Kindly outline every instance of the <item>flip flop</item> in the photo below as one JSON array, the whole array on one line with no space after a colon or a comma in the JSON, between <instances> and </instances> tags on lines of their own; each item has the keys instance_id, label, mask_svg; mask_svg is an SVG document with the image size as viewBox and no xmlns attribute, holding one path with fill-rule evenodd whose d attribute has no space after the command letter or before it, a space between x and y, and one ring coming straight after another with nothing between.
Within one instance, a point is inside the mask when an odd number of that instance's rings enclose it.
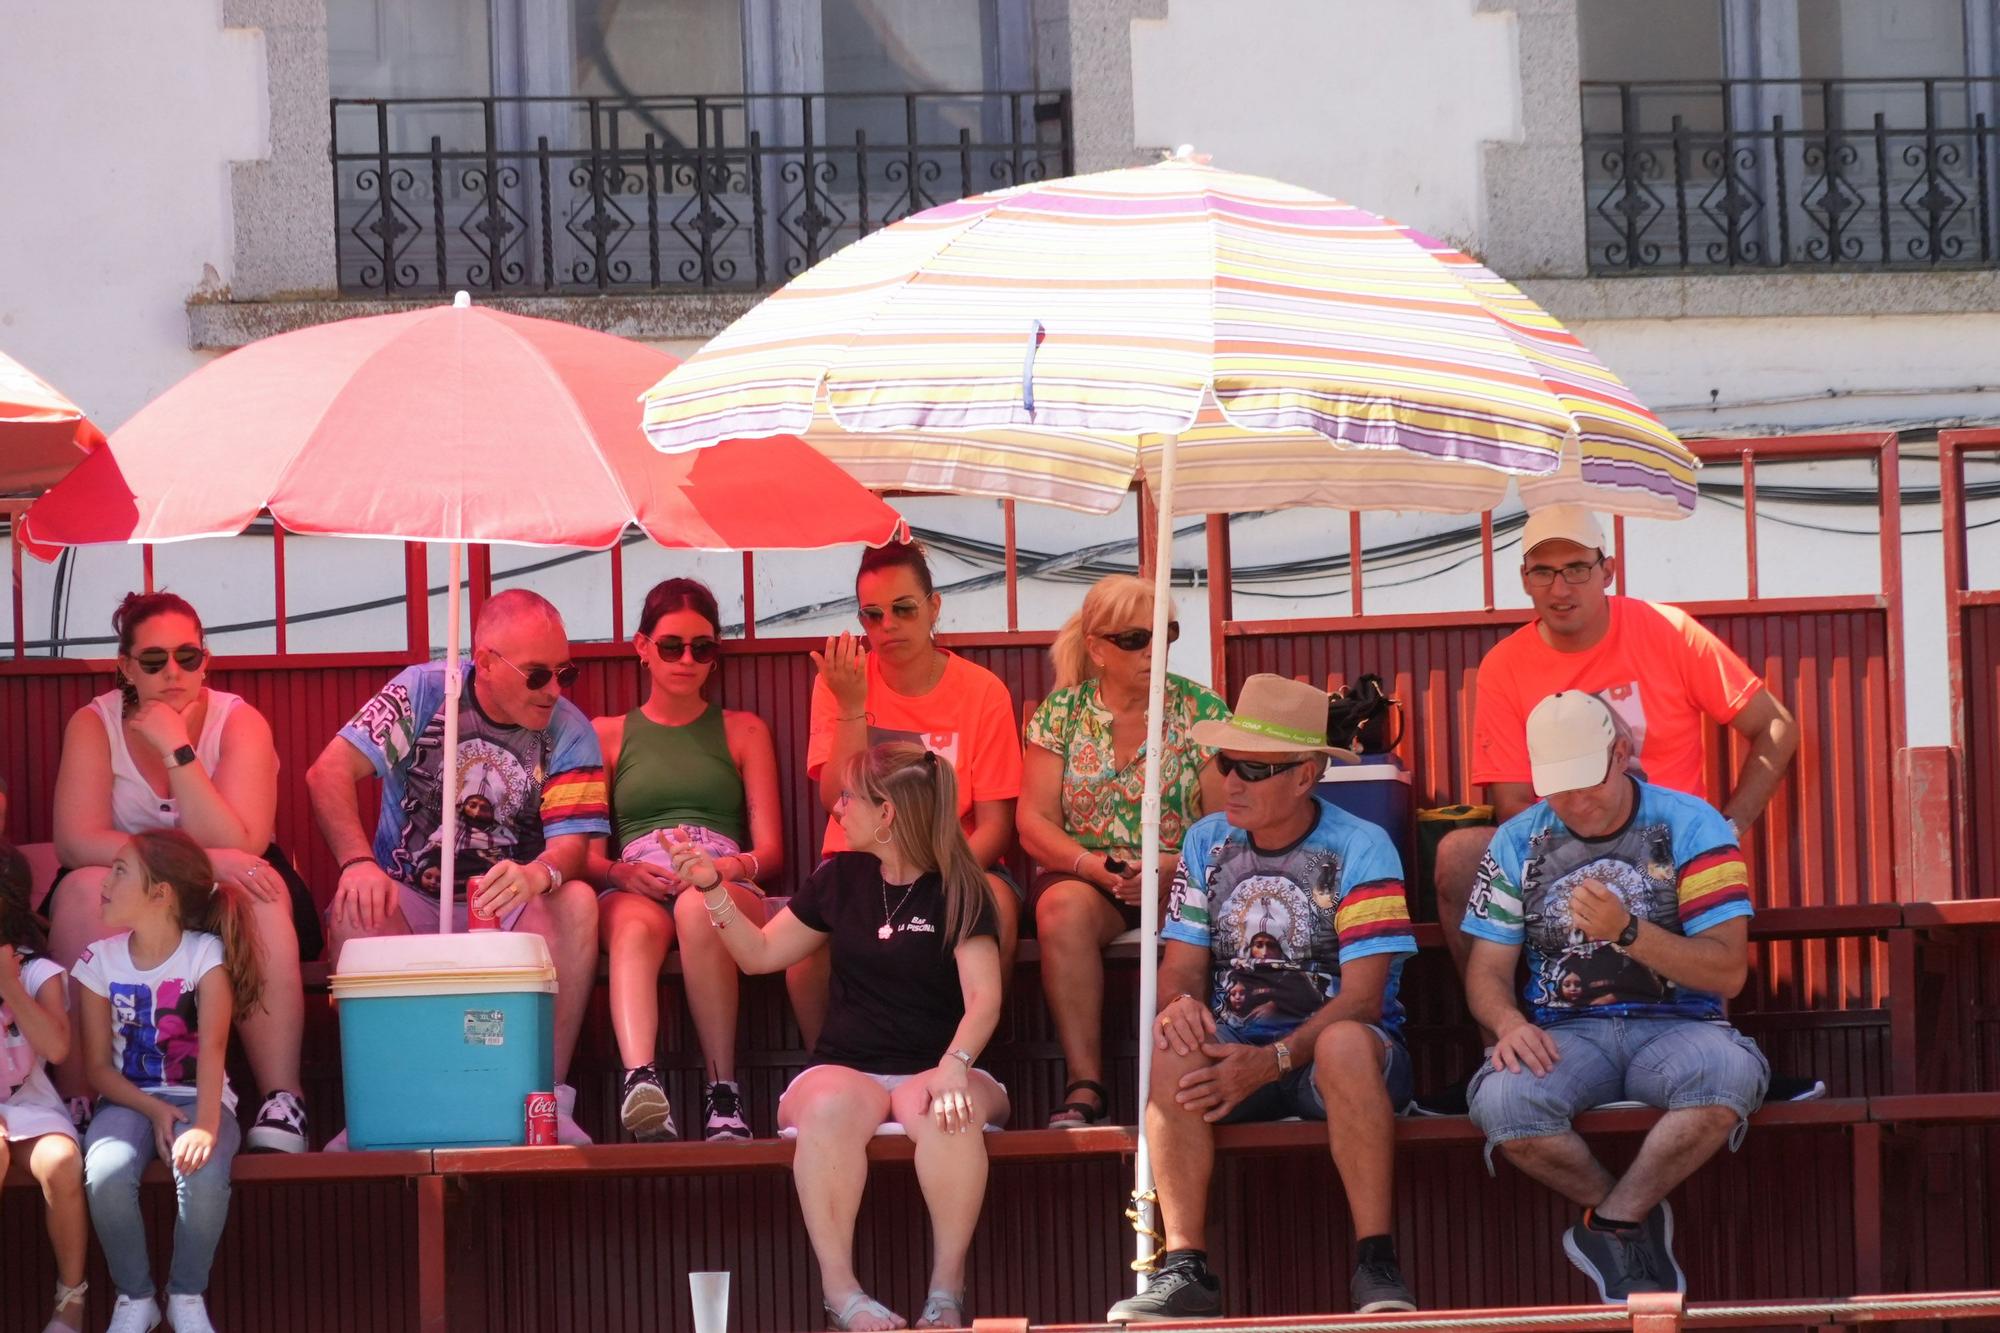
<instances>
[{"instance_id":1,"label":"flip flop","mask_svg":"<svg viewBox=\"0 0 2000 1333\"><path fill-rule=\"evenodd\" d=\"M915 1327L937 1329L962 1329L971 1327L964 1308L963 1295L939 1290L928 1292L926 1303Z\"/></svg>"},{"instance_id":2,"label":"flip flop","mask_svg":"<svg viewBox=\"0 0 2000 1333\"><path fill-rule=\"evenodd\" d=\"M1079 1090L1095 1093L1099 1103L1095 1107L1073 1100L1068 1100L1053 1109L1047 1127L1054 1129L1068 1129L1088 1127L1103 1123L1108 1117L1109 1093L1102 1083L1092 1080L1077 1080L1069 1083L1062 1092L1066 1099Z\"/></svg>"},{"instance_id":3,"label":"flip flop","mask_svg":"<svg viewBox=\"0 0 2000 1333\"><path fill-rule=\"evenodd\" d=\"M851 1329L853 1320L863 1314L870 1314L884 1320L893 1321L896 1317L892 1311L864 1291L857 1290L848 1299L838 1312L830 1302L822 1302L831 1330L842 1331Z\"/></svg>"}]
</instances>

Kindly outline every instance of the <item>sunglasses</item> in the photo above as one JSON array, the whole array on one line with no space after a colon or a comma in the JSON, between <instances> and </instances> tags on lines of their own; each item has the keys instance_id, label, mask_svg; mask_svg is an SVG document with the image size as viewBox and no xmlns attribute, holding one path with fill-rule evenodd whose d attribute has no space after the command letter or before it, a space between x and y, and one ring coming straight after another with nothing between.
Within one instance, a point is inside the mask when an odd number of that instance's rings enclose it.
<instances>
[{"instance_id":1,"label":"sunglasses","mask_svg":"<svg viewBox=\"0 0 2000 1333\"><path fill-rule=\"evenodd\" d=\"M649 639L658 655L665 661L675 661L691 659L698 664L708 664L718 656L719 645L716 639L704 636L685 640L675 635Z\"/></svg>"},{"instance_id":2,"label":"sunglasses","mask_svg":"<svg viewBox=\"0 0 2000 1333\"><path fill-rule=\"evenodd\" d=\"M891 611L899 621L913 621L920 615L922 607L919 602L909 599L899 599L886 610L878 606L866 605L859 608L859 616L866 624L879 626L886 620Z\"/></svg>"},{"instance_id":3,"label":"sunglasses","mask_svg":"<svg viewBox=\"0 0 2000 1333\"><path fill-rule=\"evenodd\" d=\"M535 692L544 688L553 680L565 689L574 684L581 670L575 663L567 663L555 668L539 666L524 670L496 652L494 656L521 675L527 689Z\"/></svg>"},{"instance_id":4,"label":"sunglasses","mask_svg":"<svg viewBox=\"0 0 2000 1333\"><path fill-rule=\"evenodd\" d=\"M1148 647L1154 638L1151 628L1132 628L1098 636L1122 650L1129 652L1141 651ZM1168 644L1177 642L1180 632L1179 621L1169 621L1167 639Z\"/></svg>"},{"instance_id":5,"label":"sunglasses","mask_svg":"<svg viewBox=\"0 0 2000 1333\"><path fill-rule=\"evenodd\" d=\"M1246 783L1260 783L1282 772L1299 767L1304 764L1305 760L1274 762L1236 759L1226 754L1218 754L1215 761L1219 772L1225 777L1240 776Z\"/></svg>"},{"instance_id":6,"label":"sunglasses","mask_svg":"<svg viewBox=\"0 0 2000 1333\"><path fill-rule=\"evenodd\" d=\"M163 648L149 648L131 655L131 659L144 674L155 675L164 670L170 658L184 671L192 672L201 669L209 655L205 647L194 644L185 644L170 650Z\"/></svg>"}]
</instances>

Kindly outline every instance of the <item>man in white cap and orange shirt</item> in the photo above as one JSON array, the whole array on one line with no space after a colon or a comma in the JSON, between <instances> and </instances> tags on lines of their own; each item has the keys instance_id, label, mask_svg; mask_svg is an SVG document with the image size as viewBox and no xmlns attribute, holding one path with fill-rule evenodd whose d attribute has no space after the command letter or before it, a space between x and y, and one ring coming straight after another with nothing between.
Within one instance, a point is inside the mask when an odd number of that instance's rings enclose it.
<instances>
[{"instance_id":1,"label":"man in white cap and orange shirt","mask_svg":"<svg viewBox=\"0 0 2000 1333\"><path fill-rule=\"evenodd\" d=\"M1409 1098L1410 1071L1397 992L1401 963L1416 952L1398 854L1384 831L1317 798L1315 790L1328 757L1353 762L1352 753L1326 745L1328 695L1307 684L1261 673L1246 680L1231 718L1197 723L1191 737L1217 753L1227 805L1192 824L1185 834L1164 928L1147 1129L1152 1144L1165 1245L1148 1290L1111 1308L1109 1321L1125 1323L1218 1316L1223 1309L1219 1281L1207 1268L1206 1223L1215 1124L1296 1118L1326 1122L1331 1153L1343 1181L1357 1240L1350 1294L1357 1313L1414 1309L1391 1236L1395 1113Z\"/></svg>"},{"instance_id":2,"label":"man in white cap and orange shirt","mask_svg":"<svg viewBox=\"0 0 2000 1333\"><path fill-rule=\"evenodd\" d=\"M1465 979L1473 1015L1495 1035L1495 1045L1470 1084L1471 1119L1514 1165L1585 1209L1563 1236L1564 1250L1609 1303L1636 1292L1685 1291L1685 1279L1673 1255L1669 1192L1741 1132L1765 1096L1770 1069L1754 1043L1727 1024L1722 1005L1747 979L1750 898L1747 868L1728 820L1702 799L1639 780L1629 771L1632 747L1598 696L1573 689L1548 696L1527 715L1526 732L1533 788L1541 800L1499 827L1484 858L1464 921L1473 948ZM1665 1110L1623 1176L1613 1177L1570 1126L1575 1114L1620 1099ZM1516 974L1525 948L1528 982L1517 997Z\"/></svg>"},{"instance_id":3,"label":"man in white cap and orange shirt","mask_svg":"<svg viewBox=\"0 0 2000 1333\"><path fill-rule=\"evenodd\" d=\"M1596 516L1579 506L1554 506L1531 513L1522 535L1521 579L1538 617L1494 646L1480 662L1476 688L1471 782L1483 788L1499 825L1533 803L1524 720L1539 701L1561 690L1583 690L1605 701L1630 743L1633 769L1651 783L1712 800L1736 830L1746 829L1762 814L1799 744L1793 717L1746 662L1680 608L1613 594L1616 565ZM1492 828L1468 828L1448 834L1438 848L1434 877L1439 918L1446 944L1462 974L1470 947L1459 926ZM1703 734L1710 720L1728 726L1750 742L1729 792L1709 793L1704 779ZM1421 1101L1418 1109L1435 1114L1465 1113L1462 1085ZM1824 1094L1823 1084L1786 1078L1773 1100Z\"/></svg>"}]
</instances>

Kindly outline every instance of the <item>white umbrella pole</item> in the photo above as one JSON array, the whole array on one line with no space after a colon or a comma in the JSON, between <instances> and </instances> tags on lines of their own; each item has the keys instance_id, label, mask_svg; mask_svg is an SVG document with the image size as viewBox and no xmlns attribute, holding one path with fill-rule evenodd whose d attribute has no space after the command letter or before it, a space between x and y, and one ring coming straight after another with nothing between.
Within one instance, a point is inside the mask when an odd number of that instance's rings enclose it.
<instances>
[{"instance_id":1,"label":"white umbrella pole","mask_svg":"<svg viewBox=\"0 0 2000 1333\"><path fill-rule=\"evenodd\" d=\"M462 546L455 541L449 547L447 607L447 645L445 673L444 731L440 781L441 820L440 899L439 934L452 933L454 922L455 858L458 806L458 768L456 760L459 732L459 709L463 684L459 668Z\"/></svg>"},{"instance_id":2,"label":"white umbrella pole","mask_svg":"<svg viewBox=\"0 0 2000 1333\"><path fill-rule=\"evenodd\" d=\"M1158 925L1161 896L1160 875L1161 845L1160 820L1173 532L1173 497L1177 436L1163 438L1159 486L1155 498L1158 513L1155 552L1152 645L1148 689L1145 780L1142 810L1142 879L1138 1065L1140 1111L1135 1160L1135 1207L1140 1216L1136 1256L1142 1265L1153 1256L1154 1246L1148 1232L1156 1229L1157 1207L1143 1200L1153 1183L1150 1145L1146 1130L1146 1110L1154 1049L1154 1018L1158 1005ZM1144 1291L1149 1277L1143 1271L1138 1274L1137 1290Z\"/></svg>"}]
</instances>

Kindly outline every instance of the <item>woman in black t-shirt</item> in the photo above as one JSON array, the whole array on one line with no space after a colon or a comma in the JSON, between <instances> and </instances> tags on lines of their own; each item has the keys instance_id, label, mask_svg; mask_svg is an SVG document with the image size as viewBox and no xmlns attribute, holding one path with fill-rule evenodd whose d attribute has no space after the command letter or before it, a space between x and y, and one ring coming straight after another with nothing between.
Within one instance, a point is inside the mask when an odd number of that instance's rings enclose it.
<instances>
[{"instance_id":1,"label":"woman in black t-shirt","mask_svg":"<svg viewBox=\"0 0 2000 1333\"><path fill-rule=\"evenodd\" d=\"M738 915L709 856L694 844L672 841L676 874L702 891L717 933L745 973L779 972L829 942L833 972L828 1013L810 1067L789 1085L778 1104L778 1124L798 1132L794 1177L820 1270L830 1324L837 1329L901 1328L898 1317L862 1290L852 1268L852 1226L866 1178L866 1145L881 1124L898 1121L915 1143L919 1182L931 1215L936 1249L927 1300L915 1327L965 1327L964 1269L988 1174L982 1127L1004 1124L1010 1112L1006 1089L973 1064L997 1025L1002 988L995 917L987 881L960 828L953 767L921 746L900 743L874 746L849 760L835 814L851 849L828 856L781 912L760 930Z\"/></svg>"}]
</instances>

